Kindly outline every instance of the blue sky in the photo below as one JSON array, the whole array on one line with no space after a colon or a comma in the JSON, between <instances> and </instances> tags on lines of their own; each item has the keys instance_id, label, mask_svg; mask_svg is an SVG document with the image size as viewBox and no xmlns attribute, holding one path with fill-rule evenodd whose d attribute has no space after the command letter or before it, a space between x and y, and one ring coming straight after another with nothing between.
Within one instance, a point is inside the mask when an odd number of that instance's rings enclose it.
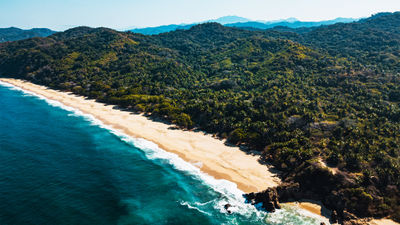
<instances>
[{"instance_id":1,"label":"blue sky","mask_svg":"<svg viewBox=\"0 0 400 225\"><path fill-rule=\"evenodd\" d=\"M257 20L271 20L295 17L301 20L311 21L332 19L338 17L350 17L354 18L365 17L377 12L388 11L400 11L400 0L108 0L0 0L0 27L7 27L14 26L23 28L46 27L57 30L61 30L80 25L95 27L103 26L118 29L122 29L130 27L141 27L197 22L229 15L235 15Z\"/></svg>"}]
</instances>

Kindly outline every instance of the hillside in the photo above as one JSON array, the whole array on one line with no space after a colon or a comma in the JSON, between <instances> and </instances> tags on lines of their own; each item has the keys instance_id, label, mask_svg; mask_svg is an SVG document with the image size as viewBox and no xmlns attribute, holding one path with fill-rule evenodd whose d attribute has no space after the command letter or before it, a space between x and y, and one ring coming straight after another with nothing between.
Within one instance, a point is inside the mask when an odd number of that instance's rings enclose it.
<instances>
[{"instance_id":1,"label":"hillside","mask_svg":"<svg viewBox=\"0 0 400 225\"><path fill-rule=\"evenodd\" d=\"M76 28L44 38L37 38L0 44L0 75L21 78L57 89L69 91L138 112L142 112L172 122L183 128L203 130L227 139L230 143L257 150L262 154L263 159L270 162L282 171L282 179L286 182L281 188L289 188L280 196L283 201L307 197L320 200L329 208L337 211L339 216L345 220L346 210L361 217L370 216L380 217L389 216L400 221L400 156L400 78L397 72L398 30L397 22L399 13L371 17L355 23L325 26L304 32L270 30L266 31L248 31L210 23L195 26L187 30L181 30L153 36L120 32L105 28L94 29L85 27ZM390 55L392 60L380 60L382 55ZM325 165L336 169L333 174Z\"/></svg>"},{"instance_id":2,"label":"hillside","mask_svg":"<svg viewBox=\"0 0 400 225\"><path fill-rule=\"evenodd\" d=\"M54 33L56 32L49 29L43 28L35 28L28 30L23 30L18 28L12 27L8 28L0 28L0 42L13 41L26 39L34 37L46 37Z\"/></svg>"},{"instance_id":3,"label":"hillside","mask_svg":"<svg viewBox=\"0 0 400 225\"><path fill-rule=\"evenodd\" d=\"M400 53L400 26L397 25L400 23L400 12L394 13L381 13L354 23L341 23L328 26L323 26L317 29L285 29L279 28L266 31L266 35L270 37L288 39L295 41L314 48L317 48L335 57L344 57L358 63L360 67L368 68L372 72L392 71L399 72Z\"/></svg>"}]
</instances>

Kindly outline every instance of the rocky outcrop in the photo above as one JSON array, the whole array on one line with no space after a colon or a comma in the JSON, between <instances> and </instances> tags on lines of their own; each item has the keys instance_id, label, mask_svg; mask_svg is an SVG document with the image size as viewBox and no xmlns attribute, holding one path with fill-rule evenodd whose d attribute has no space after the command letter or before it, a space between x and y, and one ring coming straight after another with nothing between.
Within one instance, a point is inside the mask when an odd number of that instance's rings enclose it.
<instances>
[{"instance_id":1,"label":"rocky outcrop","mask_svg":"<svg viewBox=\"0 0 400 225\"><path fill-rule=\"evenodd\" d=\"M247 200L247 201L253 205L256 205L256 207L263 209L269 212L274 212L276 208L277 209L280 209L281 207L279 203L278 193L277 192L276 188L268 188L268 189L262 192L257 193L251 192L253 193L245 194L244 196Z\"/></svg>"},{"instance_id":2,"label":"rocky outcrop","mask_svg":"<svg viewBox=\"0 0 400 225\"><path fill-rule=\"evenodd\" d=\"M225 204L224 207L224 209L230 214L233 212L229 209L232 205L228 203L229 204Z\"/></svg>"},{"instance_id":3,"label":"rocky outcrop","mask_svg":"<svg viewBox=\"0 0 400 225\"><path fill-rule=\"evenodd\" d=\"M380 212L380 206L384 206L383 201L376 193L379 191L370 186L366 188L359 188L357 184L359 177L348 172L338 171L334 174L327 169L321 166L319 162L312 162L301 164L293 173L283 174L282 183L277 187L268 189L259 193L251 193L245 195L247 201L257 207L270 212L274 212L276 208L279 208L279 202L293 202L305 199L319 201L329 210L331 210L331 223L348 224L367 224L369 218L374 217L381 218L388 215ZM385 189L389 192L397 193L396 187L389 186Z\"/></svg>"},{"instance_id":4,"label":"rocky outcrop","mask_svg":"<svg viewBox=\"0 0 400 225\"><path fill-rule=\"evenodd\" d=\"M275 210L281 208L279 201L284 202L290 202L308 198L310 197L308 193L300 190L300 187L298 183L284 183L279 186L272 188L268 188L267 190L257 193L252 192L244 195L248 203L254 204L256 208L264 210L268 212L275 212ZM345 225L361 225L368 224L369 218L359 218L353 214L343 209L338 211L336 210L332 210L330 218L330 221L332 224L337 223ZM337 201L337 207L342 208L340 201ZM229 208L230 204L229 207L225 206L225 209Z\"/></svg>"}]
</instances>

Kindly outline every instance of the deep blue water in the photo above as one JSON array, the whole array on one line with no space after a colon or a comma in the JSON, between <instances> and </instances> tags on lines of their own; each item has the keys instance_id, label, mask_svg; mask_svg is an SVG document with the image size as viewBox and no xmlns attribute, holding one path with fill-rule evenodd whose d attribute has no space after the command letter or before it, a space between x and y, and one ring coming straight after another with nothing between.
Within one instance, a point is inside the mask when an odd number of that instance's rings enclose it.
<instances>
[{"instance_id":1,"label":"deep blue water","mask_svg":"<svg viewBox=\"0 0 400 225\"><path fill-rule=\"evenodd\" d=\"M0 83L0 225L38 224L42 225L69 224L208 224L319 224L317 220L303 215L291 207L273 214L257 211L253 206L245 204L240 191L230 182L216 180L202 173L195 167L183 161L176 156L165 152L152 143L139 139L131 139L107 128L92 118L52 101L45 100L4 84ZM224 208L225 203L233 205L232 214L228 214Z\"/></svg>"}]
</instances>

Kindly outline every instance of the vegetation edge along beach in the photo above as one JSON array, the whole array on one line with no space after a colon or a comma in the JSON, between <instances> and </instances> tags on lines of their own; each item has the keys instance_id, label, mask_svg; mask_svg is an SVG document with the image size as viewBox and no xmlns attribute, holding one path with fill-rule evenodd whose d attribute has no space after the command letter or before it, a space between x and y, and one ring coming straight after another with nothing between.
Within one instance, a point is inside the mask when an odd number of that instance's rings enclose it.
<instances>
[{"instance_id":1,"label":"vegetation edge along beach","mask_svg":"<svg viewBox=\"0 0 400 225\"><path fill-rule=\"evenodd\" d=\"M212 136L203 132L198 132L176 129L174 125L152 120L146 116L129 112L119 109L112 105L108 105L78 96L71 93L50 89L44 86L34 84L23 80L8 78L0 78L0 81L51 100L57 101L66 106L74 108L99 120L108 126L134 138L141 138L151 141L166 150L177 155L186 161L196 166L203 172L208 174L217 179L224 179L237 184L238 188L245 193L254 192L259 192L271 187L276 187L281 182L276 173L270 171L271 166L263 165L258 162L259 156L245 153L234 146L227 146L223 140L219 140ZM321 206L319 202L301 202L296 204L291 204L317 215L321 221L326 221L326 215L321 215Z\"/></svg>"},{"instance_id":2,"label":"vegetation edge along beach","mask_svg":"<svg viewBox=\"0 0 400 225\"><path fill-rule=\"evenodd\" d=\"M258 156L246 153L233 146L228 146L222 141L202 132L198 132L176 129L174 125L152 120L146 116L118 109L113 105L107 105L66 92L63 92L51 89L22 80L6 78L0 78L1 81L42 96L49 99L58 101L67 106L75 108L96 118L115 129L119 130L128 135L137 138L143 138L156 144L168 151L176 154L187 161L198 167L203 171L218 179L225 179L237 184L240 190L247 192L258 192L270 187L276 186L281 182L275 173L269 171L269 167L258 163Z\"/></svg>"},{"instance_id":3,"label":"vegetation edge along beach","mask_svg":"<svg viewBox=\"0 0 400 225\"><path fill-rule=\"evenodd\" d=\"M175 129L173 125L160 122L154 121L143 115L135 114L121 110L112 106L101 103L65 92L51 89L22 80L9 78L0 78L1 81L43 97L48 99L57 101L64 105L77 109L92 116L107 125L115 129L119 130L132 137L150 140L169 152L176 154L197 167L202 171L218 179L225 179L237 184L240 190L248 193L252 191L259 192L267 188L276 188L281 182L276 173L270 172L273 167L259 164L259 156L250 155L241 165L248 168L239 167L229 168L227 164L233 163L237 160L243 161L245 158L242 151L233 146L227 146L224 142L204 133ZM327 222L330 218L330 214L323 210L328 210L319 202L304 199L294 203L288 202L289 205L295 206L314 214L322 221ZM368 219L369 224L374 225L394 225L399 224L387 219ZM217 149L214 155L203 150L213 148ZM186 148L180 144L191 142L191 148ZM200 139L195 144L192 139ZM206 153L206 157L198 157ZM164 137L162 139L157 133ZM209 162L216 160L213 164ZM223 161L228 158L230 161ZM152 132L146 132L147 129ZM197 153L192 155L193 151Z\"/></svg>"},{"instance_id":4,"label":"vegetation edge along beach","mask_svg":"<svg viewBox=\"0 0 400 225\"><path fill-rule=\"evenodd\" d=\"M283 182L276 188L268 189L264 192L247 195L253 202L268 202L271 209L278 206L274 200L289 201L307 198L322 201L327 208L333 210L333 218L343 222L370 217L400 219L399 165L400 125L399 49L400 43L399 27L400 13L382 13L353 23L337 24L310 29L277 29L254 31L225 27L215 23L197 25L186 31L177 31L151 36L116 31L106 28L78 27L43 38L37 38L0 44L0 74L26 80L56 89L68 91L106 103L116 105L128 111L145 113L159 119L171 122L182 128L189 129L197 128L227 139L229 143L240 146L245 150L255 149L260 153L264 162L269 162L281 171L280 177Z\"/></svg>"}]
</instances>

